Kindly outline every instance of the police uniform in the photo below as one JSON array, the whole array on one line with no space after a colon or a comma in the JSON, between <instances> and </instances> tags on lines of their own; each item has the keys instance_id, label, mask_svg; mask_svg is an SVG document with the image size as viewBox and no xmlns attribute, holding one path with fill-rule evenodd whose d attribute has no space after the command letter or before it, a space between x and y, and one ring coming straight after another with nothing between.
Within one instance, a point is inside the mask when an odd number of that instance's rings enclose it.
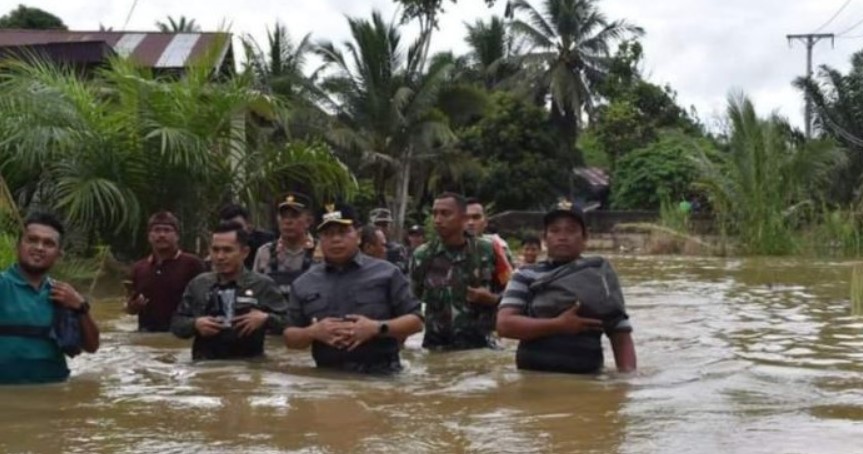
<instances>
[{"instance_id":1,"label":"police uniform","mask_svg":"<svg viewBox=\"0 0 863 454\"><path fill-rule=\"evenodd\" d=\"M255 256L253 271L265 274L275 281L286 300L290 294L290 287L294 280L307 271L315 261L314 255L315 251L314 246L310 248L307 240L300 250L292 251L281 247L281 239L276 239L260 247ZM301 214L307 208L306 204L300 202L298 195L292 194L287 196L285 200L277 206L280 213L285 210L293 210Z\"/></svg>"}]
</instances>

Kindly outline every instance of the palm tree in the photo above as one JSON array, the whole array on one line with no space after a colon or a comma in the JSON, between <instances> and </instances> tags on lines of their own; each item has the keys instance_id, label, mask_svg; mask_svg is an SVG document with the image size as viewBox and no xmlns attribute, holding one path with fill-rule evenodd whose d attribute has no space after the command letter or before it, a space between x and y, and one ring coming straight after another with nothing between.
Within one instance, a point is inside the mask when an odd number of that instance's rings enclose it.
<instances>
[{"instance_id":1,"label":"palm tree","mask_svg":"<svg viewBox=\"0 0 863 454\"><path fill-rule=\"evenodd\" d=\"M751 100L741 95L732 95L729 99L728 113L727 152L714 156L701 153L695 160L701 174L696 185L706 192L724 230L738 234L749 253L782 254L791 252L794 245L791 235L806 207L813 208L829 179L830 173L844 162L844 155L829 141L807 141L793 131L785 120L775 116L765 119L758 118Z\"/></svg>"},{"instance_id":2,"label":"palm tree","mask_svg":"<svg viewBox=\"0 0 863 454\"><path fill-rule=\"evenodd\" d=\"M445 81L450 65L445 61L434 61L424 73L420 68L423 39L416 41L405 53L401 43L401 35L396 25L384 22L379 13L374 12L370 21L352 18L348 19L352 40L343 44L346 53L329 42L320 43L317 52L335 73L323 82L323 88L332 96L327 108L336 114L337 125L329 135L330 140L346 153L352 153L374 176L376 191L383 201L388 188L394 187L395 223L397 228L401 228L406 212L412 172L415 163L433 158L454 140L445 115L435 109L439 92Z\"/></svg>"},{"instance_id":3,"label":"palm tree","mask_svg":"<svg viewBox=\"0 0 863 454\"><path fill-rule=\"evenodd\" d=\"M268 48L264 49L249 35L242 40L246 56L246 70L254 76L256 88L279 97L291 108L287 134L293 137L321 137L328 124L326 113L320 109L318 103L323 96L316 83L318 74L306 75L305 68L309 54L314 50L309 34L305 35L298 43L294 42L285 26L277 22L272 29L267 31Z\"/></svg>"},{"instance_id":4,"label":"palm tree","mask_svg":"<svg viewBox=\"0 0 863 454\"><path fill-rule=\"evenodd\" d=\"M157 21L155 25L160 32L167 33L183 33L200 32L201 30L200 26L196 23L194 19L188 19L184 16L180 16L177 20L170 16L167 17L167 22L163 21Z\"/></svg>"},{"instance_id":5,"label":"palm tree","mask_svg":"<svg viewBox=\"0 0 863 454\"><path fill-rule=\"evenodd\" d=\"M503 19L494 15L488 22L479 19L473 24L466 24L467 34L465 40L470 48L467 56L470 67L476 74L475 78L483 83L486 88L490 90L515 73L518 69L514 57L518 55L519 47L514 35L509 32Z\"/></svg>"},{"instance_id":6,"label":"palm tree","mask_svg":"<svg viewBox=\"0 0 863 454\"><path fill-rule=\"evenodd\" d=\"M42 205L64 215L75 231L86 235L89 243L105 241L128 248L147 214L160 209L174 210L184 222L187 245L209 228L214 210L225 201L238 200L254 206L263 196L277 194L285 180L300 181L324 194L328 191L351 191L355 184L351 173L325 147L275 142L250 119L263 118L270 122L282 121L280 103L255 89L247 76L216 83L211 80L210 60L216 58L217 45L205 58L188 69L182 79L158 80L129 61L115 60L93 80L83 80L73 72L43 63L9 63L0 74L0 176L26 175L31 179L10 187L23 210Z\"/></svg>"},{"instance_id":7,"label":"palm tree","mask_svg":"<svg viewBox=\"0 0 863 454\"><path fill-rule=\"evenodd\" d=\"M834 179L831 201L846 205L859 200L863 197L863 112L860 108L863 103L863 50L853 55L851 60L852 66L848 74L844 75L835 69L825 65L820 68L817 78L800 78L795 81L795 86L802 90L805 96L811 100L814 107L814 125L819 136L832 138L845 149L848 159L848 166L839 170Z\"/></svg>"},{"instance_id":8,"label":"palm tree","mask_svg":"<svg viewBox=\"0 0 863 454\"><path fill-rule=\"evenodd\" d=\"M516 16L511 25L513 32L523 37L533 49L524 57L525 77L543 93L550 94L552 120L560 131L566 150L573 151L582 123L582 113L590 114L593 109L597 89L607 73L611 57L610 49L613 43L629 36L643 34L643 30L622 20L610 21L599 11L596 0L544 0L542 14L525 0L512 0L507 4L508 13ZM580 163L581 158L576 156L575 164Z\"/></svg>"}]
</instances>

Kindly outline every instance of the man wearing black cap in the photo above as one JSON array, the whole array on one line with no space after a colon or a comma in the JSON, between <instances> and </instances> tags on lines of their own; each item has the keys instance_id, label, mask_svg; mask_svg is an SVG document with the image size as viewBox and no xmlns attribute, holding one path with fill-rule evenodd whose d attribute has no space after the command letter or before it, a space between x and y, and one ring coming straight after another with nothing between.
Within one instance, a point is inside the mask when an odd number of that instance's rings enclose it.
<instances>
[{"instance_id":1,"label":"man wearing black cap","mask_svg":"<svg viewBox=\"0 0 863 454\"><path fill-rule=\"evenodd\" d=\"M204 271L204 262L195 255L181 251L179 247L179 221L172 213L164 211L153 214L148 221L147 239L151 247L151 255L135 263L131 273L131 280L128 284L129 298L125 306L126 312L138 316L138 330L148 332L165 332L169 330L172 316L180 303L184 290L189 282Z\"/></svg>"},{"instance_id":2,"label":"man wearing black cap","mask_svg":"<svg viewBox=\"0 0 863 454\"><path fill-rule=\"evenodd\" d=\"M307 239L308 225L306 214L308 210L307 205L299 194L289 194L278 206L279 238L263 245L258 249L252 270L256 272L269 275L276 283L285 297L289 296L291 283L299 276L310 268L313 263L314 248L309 248Z\"/></svg>"},{"instance_id":3,"label":"man wearing black cap","mask_svg":"<svg viewBox=\"0 0 863 454\"><path fill-rule=\"evenodd\" d=\"M351 206L327 205L317 228L324 257L324 263L314 265L309 271L298 278L292 285L284 339L288 348L299 349L312 348L312 356L319 367L367 373L386 373L400 370L399 347L401 341L422 329L420 302L412 294L406 277L393 265L385 261L369 257L359 252L359 238L355 213Z\"/></svg>"},{"instance_id":4,"label":"man wearing black cap","mask_svg":"<svg viewBox=\"0 0 863 454\"><path fill-rule=\"evenodd\" d=\"M581 257L588 237L583 212L568 201L563 200L544 216L544 237L548 250L548 260L516 271L506 288L498 312L497 329L500 336L520 340L516 358L517 367L521 369L576 373L592 373L601 370L604 362L600 337L604 331L609 337L619 372L630 372L636 370L636 353L631 335L632 327L628 319L618 278L612 267L603 259Z\"/></svg>"},{"instance_id":5,"label":"man wearing black cap","mask_svg":"<svg viewBox=\"0 0 863 454\"><path fill-rule=\"evenodd\" d=\"M393 220L390 210L385 208L378 208L370 211L370 223L379 228L384 234L387 239L386 246L387 251L386 256L387 261L397 266L403 273L407 273L409 260L407 252L404 246L393 240L391 231Z\"/></svg>"}]
</instances>

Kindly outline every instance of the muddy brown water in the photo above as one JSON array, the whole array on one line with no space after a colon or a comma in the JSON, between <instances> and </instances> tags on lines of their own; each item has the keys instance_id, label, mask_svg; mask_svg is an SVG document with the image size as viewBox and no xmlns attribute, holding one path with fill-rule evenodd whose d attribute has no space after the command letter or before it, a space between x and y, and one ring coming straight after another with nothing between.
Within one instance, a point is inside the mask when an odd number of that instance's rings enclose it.
<instances>
[{"instance_id":1,"label":"muddy brown water","mask_svg":"<svg viewBox=\"0 0 863 454\"><path fill-rule=\"evenodd\" d=\"M613 358L606 342L606 373L590 377L518 372L513 365L514 343L506 343L505 350L431 354L419 348L419 337L411 338L403 355L405 372L394 378L369 378L316 371L307 352L289 352L275 339L269 340L267 359L254 362L191 363L188 343L170 336L134 333L134 318L121 314L119 299L99 300L94 310L104 332L101 352L72 360L72 380L61 385L0 388L0 453L234 453L346 453L350 452L411 453L473 452L506 453L667 453L688 452L757 453L863 453L863 318L851 315L848 298L851 263L779 259L709 259L613 256L621 277L635 331L640 371L630 377L613 373Z\"/></svg>"}]
</instances>

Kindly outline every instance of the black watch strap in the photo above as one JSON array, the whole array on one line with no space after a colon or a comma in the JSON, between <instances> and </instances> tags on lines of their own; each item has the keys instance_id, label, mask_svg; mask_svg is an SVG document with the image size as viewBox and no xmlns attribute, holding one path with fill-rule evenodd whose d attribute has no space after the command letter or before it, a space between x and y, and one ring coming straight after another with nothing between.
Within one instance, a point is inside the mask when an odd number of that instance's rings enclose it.
<instances>
[{"instance_id":1,"label":"black watch strap","mask_svg":"<svg viewBox=\"0 0 863 454\"><path fill-rule=\"evenodd\" d=\"M85 299L83 303L78 308L74 310L75 313L83 315L89 313L91 307L89 301Z\"/></svg>"},{"instance_id":2,"label":"black watch strap","mask_svg":"<svg viewBox=\"0 0 863 454\"><path fill-rule=\"evenodd\" d=\"M384 321L379 323L378 334L380 336L387 336L389 333L389 327L388 323Z\"/></svg>"}]
</instances>

